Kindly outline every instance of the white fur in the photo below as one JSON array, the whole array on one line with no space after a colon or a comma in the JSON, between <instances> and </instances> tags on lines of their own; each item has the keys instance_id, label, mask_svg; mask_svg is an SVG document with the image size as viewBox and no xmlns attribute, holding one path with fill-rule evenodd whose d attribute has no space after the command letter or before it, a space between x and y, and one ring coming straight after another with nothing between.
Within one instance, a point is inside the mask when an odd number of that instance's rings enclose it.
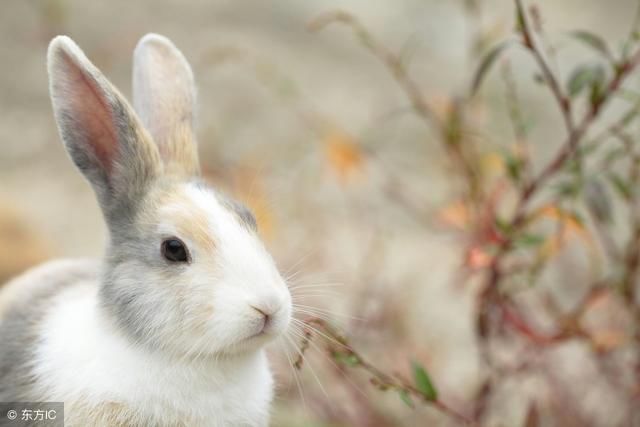
<instances>
[{"instance_id":1,"label":"white fur","mask_svg":"<svg viewBox=\"0 0 640 427\"><path fill-rule=\"evenodd\" d=\"M167 136L169 126L177 120L187 118L192 120L196 94L193 73L184 55L165 37L154 33L143 36L134 50L133 85L133 105L146 128L151 132L157 142Z\"/></svg>"},{"instance_id":2,"label":"white fur","mask_svg":"<svg viewBox=\"0 0 640 427\"><path fill-rule=\"evenodd\" d=\"M82 420L74 410L74 406L97 406L103 402L119 402L140 412L142 425L145 419L162 420L168 426L188 420L190 425L215 426L264 426L268 417L268 408L271 397L272 380L263 351L240 357L202 361L198 363L179 362L168 360L161 354L149 352L134 345L105 319L96 303L96 283L87 282L62 293L55 299L41 329L42 342L38 348L35 361L38 384L48 399L65 401L68 425L82 425L88 420Z\"/></svg>"},{"instance_id":3,"label":"white fur","mask_svg":"<svg viewBox=\"0 0 640 427\"><path fill-rule=\"evenodd\" d=\"M223 272L223 277L221 281L231 285L238 294L242 293L247 305L255 306L266 312L276 315L281 314L274 319L280 323L273 326L280 331L284 330L289 320L291 309L291 300L289 292L280 275L270 255L266 250L256 234L248 232L239 222L229 210L224 208L212 193L206 190L191 185L186 188L187 193L196 204L208 213L211 220L211 234L216 237L218 243L217 252Z\"/></svg>"},{"instance_id":4,"label":"white fur","mask_svg":"<svg viewBox=\"0 0 640 427\"><path fill-rule=\"evenodd\" d=\"M209 339L197 339L189 336L171 337L176 342L180 342L180 348L187 347L192 354L214 354L218 352L229 354L254 349L284 332L291 319L291 295L272 259L255 233L248 231L231 212L222 205L213 192L192 184L185 184L182 188L175 190L185 193L190 203L188 207L180 203L166 205L159 209L160 218L169 218L183 211L188 218L189 210L197 209L203 211L208 219L208 234L214 237L215 247L212 252L201 247L187 236L180 234L170 219L163 220L157 227L157 236L177 236L183 239L192 253L193 261L179 279L188 289L188 294L182 297L195 312L209 303L214 312L206 323L206 335ZM262 329L262 316L254 307L271 316L270 323L262 336L248 340ZM155 276L147 279L158 284L157 289L165 289L166 278ZM173 284L167 283L166 288L175 288ZM199 322L198 318L194 316L194 322Z\"/></svg>"}]
</instances>

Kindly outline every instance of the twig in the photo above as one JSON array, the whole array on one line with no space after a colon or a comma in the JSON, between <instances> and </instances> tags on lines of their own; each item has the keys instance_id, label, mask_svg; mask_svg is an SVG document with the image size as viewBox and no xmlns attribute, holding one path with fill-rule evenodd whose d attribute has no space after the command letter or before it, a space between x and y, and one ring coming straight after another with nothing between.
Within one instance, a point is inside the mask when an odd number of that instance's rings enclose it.
<instances>
[{"instance_id":1,"label":"twig","mask_svg":"<svg viewBox=\"0 0 640 427\"><path fill-rule=\"evenodd\" d=\"M531 52L539 67L547 84L550 88L557 101L564 119L567 130L571 132L574 128L572 113L572 107L569 98L563 92L558 81L537 45L534 38L530 25L521 0L516 0L516 6L521 27L521 33L523 37L523 43L527 49Z\"/></svg>"},{"instance_id":2,"label":"twig","mask_svg":"<svg viewBox=\"0 0 640 427\"><path fill-rule=\"evenodd\" d=\"M506 227L510 232L500 243L492 260L488 267L482 290L478 299L478 308L476 329L481 342L488 338L496 320L492 313L497 306L514 327L530 339L539 343L557 342L567 336L573 336L577 331L567 334L563 330L552 336L540 336L538 332L531 328L518 317L514 317L515 311L504 311L505 298L498 292L498 287L503 278L503 259L512 251L514 244L514 238L526 224L529 212L527 208L530 201L543 187L546 182L560 172L577 149L584 136L603 109L625 80L640 62L640 49L616 67L613 77L604 89L601 95L591 101L590 107L576 126L573 119L571 102L563 92L558 81L545 60L533 37L521 0L515 0L524 44L533 55L542 73L544 79L551 91L562 113L568 134L567 138L557 153L538 175L529 181L520 192L513 216ZM629 266L636 270L636 258L640 266L640 253L637 258L634 251L633 262L629 260ZM473 420L479 421L483 415L482 407L478 407ZM583 333L577 330L578 335Z\"/></svg>"},{"instance_id":3,"label":"twig","mask_svg":"<svg viewBox=\"0 0 640 427\"><path fill-rule=\"evenodd\" d=\"M422 95L418 84L407 72L401 59L373 37L371 33L352 15L343 11L334 11L320 16L312 21L309 25L309 29L313 31L318 31L323 29L332 22L339 22L350 27L363 45L381 61L391 72L410 100L416 112L429 122L436 125L439 130L444 127L435 113L431 109Z\"/></svg>"},{"instance_id":4,"label":"twig","mask_svg":"<svg viewBox=\"0 0 640 427\"><path fill-rule=\"evenodd\" d=\"M477 201L479 188L479 173L473 162L475 156L466 152L472 148L460 143L461 129L463 114L459 101L453 103L450 115L446 121L439 117L430 107L420 89L419 85L408 72L400 56L395 54L380 42L352 15L343 11L335 11L320 16L309 24L310 30L315 31L321 30L331 23L338 22L350 27L362 45L378 59L392 75L409 100L415 112L429 125L433 125L438 132L445 150L450 156L454 162L460 165L465 176L466 183L470 191L469 195L472 201Z\"/></svg>"},{"instance_id":5,"label":"twig","mask_svg":"<svg viewBox=\"0 0 640 427\"><path fill-rule=\"evenodd\" d=\"M319 336L330 339L323 340L326 349L329 356L334 359L347 361L346 365L366 371L370 376L370 383L382 391L393 390L410 395L426 404L430 404L441 412L466 425L476 425L473 421L447 405L440 398L427 399L423 392L419 390L407 380L398 375L392 375L385 372L373 365L351 346L346 337L321 318L309 318L303 322L309 326L305 331L305 337L302 342L300 355L293 365L300 369L302 365L304 350L308 349L310 341L316 333L316 328L321 328L323 333Z\"/></svg>"}]
</instances>

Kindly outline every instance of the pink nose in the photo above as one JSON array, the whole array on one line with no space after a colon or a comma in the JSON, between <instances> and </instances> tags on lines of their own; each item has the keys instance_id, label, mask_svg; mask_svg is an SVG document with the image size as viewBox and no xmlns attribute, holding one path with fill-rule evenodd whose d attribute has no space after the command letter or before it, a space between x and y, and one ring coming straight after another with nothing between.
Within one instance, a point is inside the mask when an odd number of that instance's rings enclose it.
<instances>
[{"instance_id":1,"label":"pink nose","mask_svg":"<svg viewBox=\"0 0 640 427\"><path fill-rule=\"evenodd\" d=\"M271 320L272 315L267 312L263 309L258 308L254 306L251 306L252 308L263 316L263 323L262 330L265 330L268 326Z\"/></svg>"}]
</instances>

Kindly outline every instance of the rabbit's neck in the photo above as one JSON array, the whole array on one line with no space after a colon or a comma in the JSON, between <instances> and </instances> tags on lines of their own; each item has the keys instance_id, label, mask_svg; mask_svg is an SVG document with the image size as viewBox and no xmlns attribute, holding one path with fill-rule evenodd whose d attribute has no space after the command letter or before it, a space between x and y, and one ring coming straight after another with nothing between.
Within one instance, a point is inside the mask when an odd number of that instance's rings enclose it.
<instances>
[{"instance_id":1,"label":"rabbit's neck","mask_svg":"<svg viewBox=\"0 0 640 427\"><path fill-rule=\"evenodd\" d=\"M111 412L129 417L119 421L143 420L140 425L169 424L204 425L242 425L261 426L267 424L269 407L272 396L272 379L264 351L260 351L240 357L194 362L170 360L166 356L135 345L115 328L102 313L93 287L75 287L62 294L51 308L43 334L44 340L37 350L37 373L45 394L50 400L65 400L67 416L88 416L112 419Z\"/></svg>"}]
</instances>

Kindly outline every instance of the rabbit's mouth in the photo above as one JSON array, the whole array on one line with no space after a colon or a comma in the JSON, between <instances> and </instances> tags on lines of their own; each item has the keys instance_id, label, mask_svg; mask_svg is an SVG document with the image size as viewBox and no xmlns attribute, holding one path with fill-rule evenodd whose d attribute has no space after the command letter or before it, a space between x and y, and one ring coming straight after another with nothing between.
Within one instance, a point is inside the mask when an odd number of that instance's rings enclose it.
<instances>
[{"instance_id":1,"label":"rabbit's mouth","mask_svg":"<svg viewBox=\"0 0 640 427\"><path fill-rule=\"evenodd\" d=\"M274 337L279 335L279 329L275 324L274 319L266 318L263 322L261 326L258 327L257 331L252 334L246 339L253 339L262 337L267 338Z\"/></svg>"},{"instance_id":2,"label":"rabbit's mouth","mask_svg":"<svg viewBox=\"0 0 640 427\"><path fill-rule=\"evenodd\" d=\"M261 330L253 333L241 339L232 345L226 348L223 352L231 355L237 355L258 350L273 340L278 337L278 333Z\"/></svg>"},{"instance_id":3,"label":"rabbit's mouth","mask_svg":"<svg viewBox=\"0 0 640 427\"><path fill-rule=\"evenodd\" d=\"M255 306L251 306L252 309L260 315L255 320L255 329L249 338L254 338L264 336L276 337L283 332L288 321L287 320L286 310L281 307L269 310L264 308L259 308Z\"/></svg>"},{"instance_id":4,"label":"rabbit's mouth","mask_svg":"<svg viewBox=\"0 0 640 427\"><path fill-rule=\"evenodd\" d=\"M258 343L265 343L280 336L286 328L283 324L285 323L281 316L266 316L261 323L257 324L255 329L249 336L245 338L245 341L250 341Z\"/></svg>"},{"instance_id":5,"label":"rabbit's mouth","mask_svg":"<svg viewBox=\"0 0 640 427\"><path fill-rule=\"evenodd\" d=\"M277 339L286 332L289 323L289 319L285 312L281 314L261 323L253 323L251 327L235 339L234 342L226 344L218 353L233 357L243 354L251 353L260 349Z\"/></svg>"}]
</instances>

